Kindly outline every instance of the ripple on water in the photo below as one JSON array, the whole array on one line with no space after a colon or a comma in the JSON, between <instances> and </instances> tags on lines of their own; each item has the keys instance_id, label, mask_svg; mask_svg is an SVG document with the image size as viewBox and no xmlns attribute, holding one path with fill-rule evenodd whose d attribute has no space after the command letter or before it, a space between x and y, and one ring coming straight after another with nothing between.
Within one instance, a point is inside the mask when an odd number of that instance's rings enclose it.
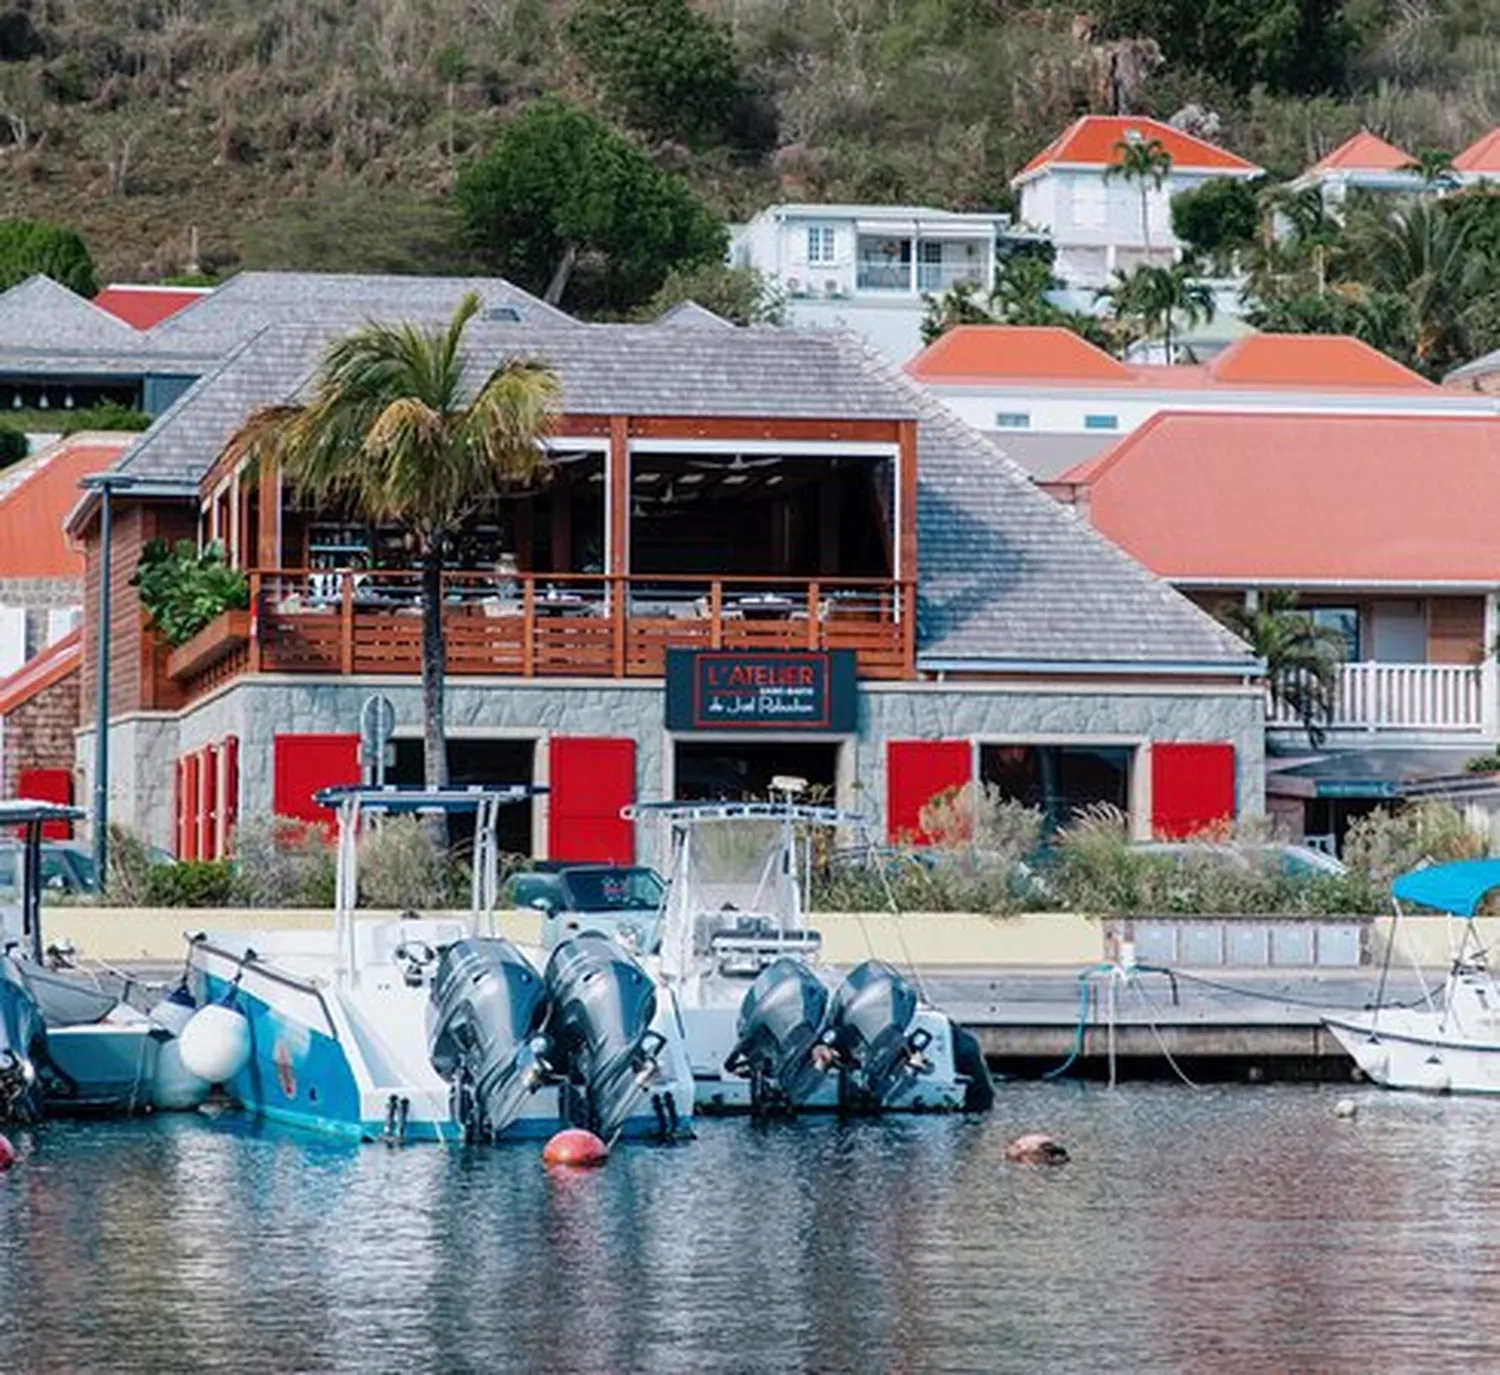
<instances>
[{"instance_id":1,"label":"ripple on water","mask_svg":"<svg viewBox=\"0 0 1500 1375\"><path fill-rule=\"evenodd\" d=\"M169 1117L130 1123L52 1124L21 1139L24 1161L0 1182L0 1369L591 1370L1366 1370L1500 1365L1500 1258L1489 1221L1500 1207L1495 1104L1364 1093L1357 1121L1335 1120L1331 1088L1125 1089L1007 1086L992 1118L772 1124L705 1122L697 1142L678 1149L621 1148L604 1171L549 1176L534 1144L485 1150L355 1148L221 1118ZM1002 1158L1009 1137L1040 1126L1066 1140L1075 1158L1063 1169L1016 1167Z\"/></svg>"}]
</instances>

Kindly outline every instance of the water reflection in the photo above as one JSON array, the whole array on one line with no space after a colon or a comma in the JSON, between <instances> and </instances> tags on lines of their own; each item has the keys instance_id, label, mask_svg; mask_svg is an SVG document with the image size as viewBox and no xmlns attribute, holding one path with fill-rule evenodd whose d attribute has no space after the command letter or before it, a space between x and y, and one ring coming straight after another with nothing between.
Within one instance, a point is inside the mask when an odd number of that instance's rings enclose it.
<instances>
[{"instance_id":1,"label":"water reflection","mask_svg":"<svg viewBox=\"0 0 1500 1375\"><path fill-rule=\"evenodd\" d=\"M1335 1121L1329 1089L1085 1089L1008 1088L994 1119L783 1124L707 1123L698 1142L674 1150L623 1149L603 1172L547 1175L534 1145L476 1151L332 1146L304 1136L188 1117L110 1124L53 1124L22 1139L23 1165L0 1179L0 1369L613 1370L951 1369L1350 1370L1496 1365L1500 1360L1500 1268L1489 1220L1499 1204L1494 1104L1365 1094L1357 1122ZM1074 1164L1048 1171L1006 1165L1007 1137L1036 1125L1061 1133L1074 1149Z\"/></svg>"}]
</instances>

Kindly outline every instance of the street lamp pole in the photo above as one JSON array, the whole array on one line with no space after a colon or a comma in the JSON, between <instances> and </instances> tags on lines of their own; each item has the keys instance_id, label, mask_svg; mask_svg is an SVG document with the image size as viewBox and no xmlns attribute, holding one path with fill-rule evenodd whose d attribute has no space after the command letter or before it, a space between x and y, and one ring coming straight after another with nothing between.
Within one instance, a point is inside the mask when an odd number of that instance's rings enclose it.
<instances>
[{"instance_id":1,"label":"street lamp pole","mask_svg":"<svg viewBox=\"0 0 1500 1375\"><path fill-rule=\"evenodd\" d=\"M111 587L112 493L134 485L134 477L125 473L107 472L84 478L81 485L100 494L99 585L97 602L96 659L95 754L93 788L93 855L98 895L102 897L107 883L109 771L108 752L109 737Z\"/></svg>"}]
</instances>

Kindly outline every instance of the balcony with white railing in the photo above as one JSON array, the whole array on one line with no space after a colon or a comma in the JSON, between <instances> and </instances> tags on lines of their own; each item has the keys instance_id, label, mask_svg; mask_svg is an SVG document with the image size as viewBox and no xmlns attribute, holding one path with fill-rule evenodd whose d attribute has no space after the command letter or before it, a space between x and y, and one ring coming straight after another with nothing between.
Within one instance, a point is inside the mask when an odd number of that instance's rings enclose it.
<instances>
[{"instance_id":1,"label":"balcony with white railing","mask_svg":"<svg viewBox=\"0 0 1500 1375\"><path fill-rule=\"evenodd\" d=\"M1494 677L1482 666L1414 663L1356 662L1342 665L1332 718L1326 725L1330 731L1388 732L1410 735L1484 735L1494 730ZM1283 705L1268 706L1267 723L1271 728L1300 728L1296 714Z\"/></svg>"}]
</instances>

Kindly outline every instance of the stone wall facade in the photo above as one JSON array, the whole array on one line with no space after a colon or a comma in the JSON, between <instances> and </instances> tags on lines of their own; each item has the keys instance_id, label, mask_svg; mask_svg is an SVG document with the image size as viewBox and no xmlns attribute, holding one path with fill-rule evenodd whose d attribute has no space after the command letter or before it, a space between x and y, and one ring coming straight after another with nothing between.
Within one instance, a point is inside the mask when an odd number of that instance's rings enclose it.
<instances>
[{"instance_id":1,"label":"stone wall facade","mask_svg":"<svg viewBox=\"0 0 1500 1375\"><path fill-rule=\"evenodd\" d=\"M1235 748L1237 804L1242 815L1258 814L1264 807L1264 698L1258 687L1239 685L1061 684L863 684L856 733L850 736L783 736L841 742L837 802L864 815L883 834L886 746L889 740L969 738L982 743L1094 743L1137 747L1136 808L1149 815L1147 751L1153 742L1229 742ZM140 715L113 725L111 754L111 815L142 830L156 844L171 845L175 758L237 736L241 817L267 814L274 798L274 738L279 733L356 733L363 700L377 692L394 704L398 737L420 735L420 686L414 678L341 678L263 675L239 680L178 715ZM448 732L456 751L465 739L509 737L543 742L556 735L627 737L636 742L636 791L641 802L672 796L672 736L664 729L665 695L661 682L454 680L447 687ZM534 808L534 844L540 853L546 835L546 798ZM80 767L86 778L92 765L92 732L79 732ZM536 749L533 783L546 784L548 750ZM767 733L758 733L728 738L765 741Z\"/></svg>"}]
</instances>

